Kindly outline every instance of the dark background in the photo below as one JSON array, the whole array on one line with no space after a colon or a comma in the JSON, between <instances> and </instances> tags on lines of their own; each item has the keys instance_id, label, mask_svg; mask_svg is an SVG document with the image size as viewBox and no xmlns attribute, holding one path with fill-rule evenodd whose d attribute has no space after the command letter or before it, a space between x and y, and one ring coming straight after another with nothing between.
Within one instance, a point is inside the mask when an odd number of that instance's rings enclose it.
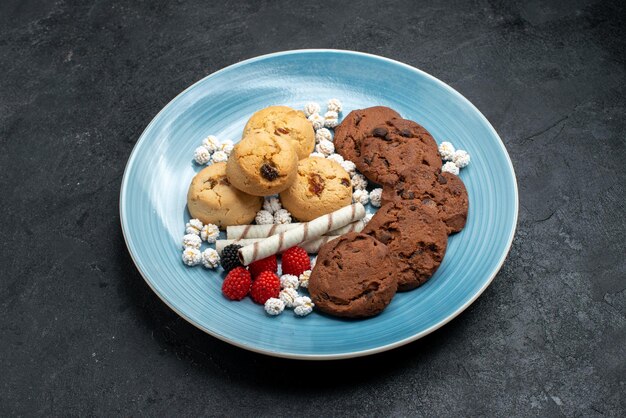
<instances>
[{"instance_id":1,"label":"dark background","mask_svg":"<svg viewBox=\"0 0 626 418\"><path fill-rule=\"evenodd\" d=\"M429 2L399 1L190 2L56 1L0 1L0 276L0 415L374 415L550 415L623 416L626 412L626 97L626 9L624 1L503 2L495 0ZM129 257L120 229L118 195L125 163L138 136L157 112L180 91L213 71L259 54L299 48L341 48L378 54L411 64L447 82L474 103L493 124L508 148L519 182L520 215L517 233L509 257L492 285L465 313L432 335L392 352L356 360L322 363L287 361L246 352L203 334L170 311L145 284Z\"/></svg>"}]
</instances>

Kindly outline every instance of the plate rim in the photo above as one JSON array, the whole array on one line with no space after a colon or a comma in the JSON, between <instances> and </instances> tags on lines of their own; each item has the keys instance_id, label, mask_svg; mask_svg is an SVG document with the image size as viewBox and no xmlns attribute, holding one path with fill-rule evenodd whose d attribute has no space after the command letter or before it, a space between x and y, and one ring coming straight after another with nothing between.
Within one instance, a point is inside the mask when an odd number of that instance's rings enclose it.
<instances>
[{"instance_id":1,"label":"plate rim","mask_svg":"<svg viewBox=\"0 0 626 418\"><path fill-rule=\"evenodd\" d=\"M136 268L146 283L159 298L163 302L178 315L192 325L213 337L240 348L250 351L275 357L302 360L338 360L366 356L391 350L415 341L433 332L447 324L458 316L477 300L493 281L500 270L510 251L518 223L519 207L519 196L517 180L514 168L508 152L500 136L488 120L472 102L451 86L435 77L413 66L393 59L359 51L336 49L295 49L264 54L240 61L220 69L198 80L176 95L155 115L144 129L133 147L125 166L120 189L119 204L121 229L127 249ZM513 178L514 192L514 222L508 238L506 248L486 282L480 287L470 299L445 318L430 327L411 336L392 343L369 349L333 354L302 354L258 348L233 340L207 328L196 322L172 305L153 285L141 267L131 249L124 218L126 204L125 199L125 192L129 179L129 170L137 155L137 150L146 133L165 110L182 95L207 79L215 76L223 71L230 70L251 63L269 58L287 55L304 54L308 53L330 53L363 56L397 65L418 73L423 76L433 81L468 104L478 115L498 140L499 145L504 154Z\"/></svg>"}]
</instances>

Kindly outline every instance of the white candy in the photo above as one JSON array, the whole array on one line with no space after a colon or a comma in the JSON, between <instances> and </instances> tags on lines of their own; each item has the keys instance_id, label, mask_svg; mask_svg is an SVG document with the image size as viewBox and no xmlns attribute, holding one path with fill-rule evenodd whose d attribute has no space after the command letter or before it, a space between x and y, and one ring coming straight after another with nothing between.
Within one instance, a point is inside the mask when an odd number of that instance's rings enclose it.
<instances>
[{"instance_id":1,"label":"white candy","mask_svg":"<svg viewBox=\"0 0 626 418\"><path fill-rule=\"evenodd\" d=\"M335 149L333 142L326 140L321 140L315 147L315 151L323 154L326 156L328 156L334 153Z\"/></svg>"},{"instance_id":2,"label":"white candy","mask_svg":"<svg viewBox=\"0 0 626 418\"><path fill-rule=\"evenodd\" d=\"M219 265L220 257L218 253L215 249L211 248L206 248L202 253L202 263L205 268L211 269L215 268Z\"/></svg>"},{"instance_id":3,"label":"white candy","mask_svg":"<svg viewBox=\"0 0 626 418\"><path fill-rule=\"evenodd\" d=\"M229 140L224 140L219 146L219 150L223 151L224 152L228 155L231 153L234 147L233 141Z\"/></svg>"},{"instance_id":4,"label":"white candy","mask_svg":"<svg viewBox=\"0 0 626 418\"><path fill-rule=\"evenodd\" d=\"M304 288L308 288L309 281L311 273L311 270L305 270L299 277L299 283L300 287Z\"/></svg>"},{"instance_id":5,"label":"white candy","mask_svg":"<svg viewBox=\"0 0 626 418\"><path fill-rule=\"evenodd\" d=\"M219 230L219 229L216 225L212 224L208 224L203 227L201 231L200 236L202 240L206 241L211 244L211 243L215 243L215 242L219 236L220 231Z\"/></svg>"},{"instance_id":6,"label":"white candy","mask_svg":"<svg viewBox=\"0 0 626 418\"><path fill-rule=\"evenodd\" d=\"M324 126L327 128L333 128L337 126L339 124L338 119L338 113L334 111L329 111L324 114Z\"/></svg>"},{"instance_id":7,"label":"white candy","mask_svg":"<svg viewBox=\"0 0 626 418\"><path fill-rule=\"evenodd\" d=\"M361 220L365 223L363 224L367 224L372 218L374 214L370 213L366 213L363 219Z\"/></svg>"},{"instance_id":8,"label":"white candy","mask_svg":"<svg viewBox=\"0 0 626 418\"><path fill-rule=\"evenodd\" d=\"M188 266L193 266L197 265L201 262L202 258L201 252L197 249L188 247L183 251L182 256L182 262Z\"/></svg>"},{"instance_id":9,"label":"white candy","mask_svg":"<svg viewBox=\"0 0 626 418\"><path fill-rule=\"evenodd\" d=\"M286 288L279 292L279 297L283 302L287 308L293 308L295 300L300 296L298 292L293 288Z\"/></svg>"},{"instance_id":10,"label":"white candy","mask_svg":"<svg viewBox=\"0 0 626 418\"><path fill-rule=\"evenodd\" d=\"M187 223L186 224L186 234L192 234L199 235L201 230L203 227L203 225L201 221L197 219L192 219Z\"/></svg>"},{"instance_id":11,"label":"white candy","mask_svg":"<svg viewBox=\"0 0 626 418\"><path fill-rule=\"evenodd\" d=\"M355 175L356 173L356 166L353 162L348 160L344 160L341 164L344 169L351 177Z\"/></svg>"},{"instance_id":12,"label":"white candy","mask_svg":"<svg viewBox=\"0 0 626 418\"><path fill-rule=\"evenodd\" d=\"M203 146L199 146L201 147L197 147L194 151L194 159L196 163L200 165L204 165L208 163L211 159L211 153Z\"/></svg>"},{"instance_id":13,"label":"white candy","mask_svg":"<svg viewBox=\"0 0 626 418\"><path fill-rule=\"evenodd\" d=\"M449 161L444 164L441 169L442 172L446 172L456 175L460 174L459 173L459 169L454 163Z\"/></svg>"},{"instance_id":14,"label":"white candy","mask_svg":"<svg viewBox=\"0 0 626 418\"><path fill-rule=\"evenodd\" d=\"M299 296L294 302L294 313L298 316L305 316L311 313L315 305L314 304L309 297L303 296Z\"/></svg>"},{"instance_id":15,"label":"white candy","mask_svg":"<svg viewBox=\"0 0 626 418\"><path fill-rule=\"evenodd\" d=\"M459 168L463 168L470 164L470 155L464 150L457 150L454 154L452 160L457 167Z\"/></svg>"},{"instance_id":16,"label":"white candy","mask_svg":"<svg viewBox=\"0 0 626 418\"><path fill-rule=\"evenodd\" d=\"M326 140L331 141L334 139L330 130L326 128L321 128L315 132L315 137L316 143L318 143L323 140Z\"/></svg>"},{"instance_id":17,"label":"white candy","mask_svg":"<svg viewBox=\"0 0 626 418\"><path fill-rule=\"evenodd\" d=\"M440 144L438 149L441 156L442 160L447 161L453 160L453 156L455 152L455 147L449 142L445 142L445 141Z\"/></svg>"},{"instance_id":18,"label":"white candy","mask_svg":"<svg viewBox=\"0 0 626 418\"><path fill-rule=\"evenodd\" d=\"M285 305L283 301L277 298L269 298L265 303L264 308L267 314L274 316L281 314L284 311Z\"/></svg>"},{"instance_id":19,"label":"white candy","mask_svg":"<svg viewBox=\"0 0 626 418\"><path fill-rule=\"evenodd\" d=\"M366 190L362 189L358 189L353 192L353 202L356 203L361 203L362 205L366 205L369 201L369 194Z\"/></svg>"},{"instance_id":20,"label":"white candy","mask_svg":"<svg viewBox=\"0 0 626 418\"><path fill-rule=\"evenodd\" d=\"M341 102L337 99L335 98L331 98L327 103L327 110L329 111L333 111L339 113L342 111L342 106Z\"/></svg>"},{"instance_id":21,"label":"white candy","mask_svg":"<svg viewBox=\"0 0 626 418\"><path fill-rule=\"evenodd\" d=\"M379 207L381 206L382 188L377 188L372 190L369 194L369 199L373 207Z\"/></svg>"},{"instance_id":22,"label":"white candy","mask_svg":"<svg viewBox=\"0 0 626 418\"><path fill-rule=\"evenodd\" d=\"M274 213L282 208L282 205L278 197L274 196L269 196L265 198L263 206L263 209L267 211L271 214L275 214Z\"/></svg>"},{"instance_id":23,"label":"white candy","mask_svg":"<svg viewBox=\"0 0 626 418\"><path fill-rule=\"evenodd\" d=\"M255 221L257 225L262 225L273 224L274 222L274 216L269 211L265 210L261 210L256 213Z\"/></svg>"},{"instance_id":24,"label":"white candy","mask_svg":"<svg viewBox=\"0 0 626 418\"><path fill-rule=\"evenodd\" d=\"M365 190L367 187L368 183L366 178L361 174L357 174L353 175L351 180L353 188L356 190Z\"/></svg>"},{"instance_id":25,"label":"white candy","mask_svg":"<svg viewBox=\"0 0 626 418\"><path fill-rule=\"evenodd\" d=\"M327 158L326 157L323 153L318 152L314 152L310 154L310 157Z\"/></svg>"},{"instance_id":26,"label":"white candy","mask_svg":"<svg viewBox=\"0 0 626 418\"><path fill-rule=\"evenodd\" d=\"M340 154L334 153L330 155L326 158L332 161L334 161L341 165L344 161L344 159Z\"/></svg>"},{"instance_id":27,"label":"white candy","mask_svg":"<svg viewBox=\"0 0 626 418\"><path fill-rule=\"evenodd\" d=\"M324 127L325 120L323 116L322 116L317 113L313 113L315 114L311 114L308 118L308 120L312 123L314 130L318 130Z\"/></svg>"},{"instance_id":28,"label":"white candy","mask_svg":"<svg viewBox=\"0 0 626 418\"><path fill-rule=\"evenodd\" d=\"M226 162L228 159L228 155L225 151L219 150L215 152L214 152L212 156L212 161L213 163Z\"/></svg>"},{"instance_id":29,"label":"white candy","mask_svg":"<svg viewBox=\"0 0 626 418\"><path fill-rule=\"evenodd\" d=\"M218 138L212 135L207 136L202 142L202 146L203 146L211 153L216 152L214 151L218 150L219 144Z\"/></svg>"},{"instance_id":30,"label":"white candy","mask_svg":"<svg viewBox=\"0 0 626 418\"><path fill-rule=\"evenodd\" d=\"M321 107L318 103L314 102L308 102L304 107L304 112L307 117L320 112L321 111Z\"/></svg>"},{"instance_id":31,"label":"white candy","mask_svg":"<svg viewBox=\"0 0 626 418\"><path fill-rule=\"evenodd\" d=\"M194 234L187 234L183 236L182 245L183 249L188 248L194 248L199 249L201 245L202 241L200 237L198 235Z\"/></svg>"},{"instance_id":32,"label":"white candy","mask_svg":"<svg viewBox=\"0 0 626 418\"><path fill-rule=\"evenodd\" d=\"M289 274L285 274L280 277L281 288L285 289L286 288L290 288L297 289L299 285L299 279L297 276Z\"/></svg>"},{"instance_id":33,"label":"white candy","mask_svg":"<svg viewBox=\"0 0 626 418\"><path fill-rule=\"evenodd\" d=\"M275 212L274 217L274 224L289 224L292 222L292 218L290 212L285 209L280 209Z\"/></svg>"}]
</instances>

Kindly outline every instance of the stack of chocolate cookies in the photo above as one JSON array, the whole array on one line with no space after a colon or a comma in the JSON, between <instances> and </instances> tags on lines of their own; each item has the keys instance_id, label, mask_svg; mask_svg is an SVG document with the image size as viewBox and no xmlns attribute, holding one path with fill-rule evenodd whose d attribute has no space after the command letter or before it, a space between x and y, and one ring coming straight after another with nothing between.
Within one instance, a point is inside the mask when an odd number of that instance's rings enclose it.
<instances>
[{"instance_id":1,"label":"stack of chocolate cookies","mask_svg":"<svg viewBox=\"0 0 626 418\"><path fill-rule=\"evenodd\" d=\"M396 291L407 291L422 285L435 273L445 255L448 235L460 231L465 225L469 204L467 192L461 179L453 174L441 172L442 162L436 142L427 130L416 122L404 119L394 109L378 106L351 112L335 130L335 150L346 159L354 162L356 166L369 180L382 186L382 206L361 233L351 233L327 244L320 250L317 263L311 275L309 289L312 299L320 310L332 315L347 317L365 317L378 314L387 306Z\"/></svg>"}]
</instances>

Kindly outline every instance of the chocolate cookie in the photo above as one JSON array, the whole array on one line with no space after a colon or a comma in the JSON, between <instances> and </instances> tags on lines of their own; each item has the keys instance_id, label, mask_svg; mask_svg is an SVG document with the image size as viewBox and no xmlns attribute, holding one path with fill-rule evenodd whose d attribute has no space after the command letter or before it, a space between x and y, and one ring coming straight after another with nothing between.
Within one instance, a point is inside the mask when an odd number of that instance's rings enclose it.
<instances>
[{"instance_id":1,"label":"chocolate cookie","mask_svg":"<svg viewBox=\"0 0 626 418\"><path fill-rule=\"evenodd\" d=\"M436 142L427 130L416 122L404 119L395 118L373 128L370 133L363 138L361 142L359 157L353 161L358 169L369 179L377 184L388 183L393 183L398 180L398 172L420 166L428 166L432 172L439 169L443 166Z\"/></svg>"},{"instance_id":2,"label":"chocolate cookie","mask_svg":"<svg viewBox=\"0 0 626 418\"><path fill-rule=\"evenodd\" d=\"M383 244L370 236L360 233L350 232L326 244L320 249L316 264L311 274L308 287L311 298L318 309L331 315L346 317L367 317L375 315L384 310L396 293L397 281L389 254L389 249Z\"/></svg>"},{"instance_id":3,"label":"chocolate cookie","mask_svg":"<svg viewBox=\"0 0 626 418\"><path fill-rule=\"evenodd\" d=\"M335 128L334 140L335 150L346 159L356 163L356 159L360 156L360 151L361 141L364 137L369 135L374 128L379 125L384 124L390 119L402 117L395 111L387 107L381 106L369 107L371 108L352 110L343 120L340 125Z\"/></svg>"},{"instance_id":4,"label":"chocolate cookie","mask_svg":"<svg viewBox=\"0 0 626 418\"><path fill-rule=\"evenodd\" d=\"M458 176L450 173L437 171L433 172L429 167L419 166L399 172L396 182L383 184L382 204L404 200L409 201L417 201L436 209L440 218L445 224L449 234L458 232L465 226L469 205L468 195L463 182Z\"/></svg>"},{"instance_id":5,"label":"chocolate cookie","mask_svg":"<svg viewBox=\"0 0 626 418\"><path fill-rule=\"evenodd\" d=\"M398 290L411 290L423 284L434 274L444 257L447 245L447 235L446 228L433 209L418 202L396 202L387 204L380 208L369 222L363 232L377 239L388 247L398 281Z\"/></svg>"}]
</instances>

